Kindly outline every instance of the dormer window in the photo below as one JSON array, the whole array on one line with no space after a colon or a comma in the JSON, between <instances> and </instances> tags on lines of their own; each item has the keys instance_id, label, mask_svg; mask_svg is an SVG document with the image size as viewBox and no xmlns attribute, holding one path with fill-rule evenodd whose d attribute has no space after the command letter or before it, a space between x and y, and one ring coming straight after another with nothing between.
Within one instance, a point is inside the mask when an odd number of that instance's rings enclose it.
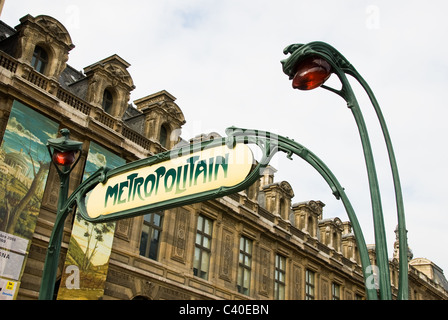
<instances>
[{"instance_id":1,"label":"dormer window","mask_svg":"<svg viewBox=\"0 0 448 320\"><path fill-rule=\"evenodd\" d=\"M105 112L110 113L111 113L112 109L113 101L113 96L111 92L107 89L105 91L104 89L103 97L102 106Z\"/></svg>"},{"instance_id":2,"label":"dormer window","mask_svg":"<svg viewBox=\"0 0 448 320\"><path fill-rule=\"evenodd\" d=\"M168 131L165 125L162 125L160 131L160 143L163 147L168 148L167 144L168 142Z\"/></svg>"},{"instance_id":3,"label":"dormer window","mask_svg":"<svg viewBox=\"0 0 448 320\"><path fill-rule=\"evenodd\" d=\"M33 54L31 64L33 68L37 71L43 74L48 63L48 55L46 51L41 47L40 46L36 46Z\"/></svg>"}]
</instances>

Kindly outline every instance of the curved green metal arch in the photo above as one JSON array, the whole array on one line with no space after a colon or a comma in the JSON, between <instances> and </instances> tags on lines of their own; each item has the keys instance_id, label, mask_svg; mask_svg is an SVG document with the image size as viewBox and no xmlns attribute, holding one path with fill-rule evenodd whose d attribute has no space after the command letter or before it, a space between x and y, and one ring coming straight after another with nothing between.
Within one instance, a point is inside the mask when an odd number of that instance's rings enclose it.
<instances>
[{"instance_id":1,"label":"curved green metal arch","mask_svg":"<svg viewBox=\"0 0 448 320\"><path fill-rule=\"evenodd\" d=\"M366 285L366 295L369 300L377 300L376 289L368 283L373 275L365 240L355 213L351 204L344 190L334 175L324 163L308 149L293 140L265 131L231 127L226 129L227 137L195 144L165 152L112 169L103 167L99 169L79 185L61 207L60 213L55 224L55 228L62 223L73 208L77 205L78 212L85 220L96 223L115 220L126 217L127 218L147 213L152 210L158 210L171 208L208 200L231 194L245 189L252 185L260 176L260 170L266 167L274 155L279 151L285 152L289 159L294 154L302 158L318 171L328 184L336 198L342 200L353 229L357 243L364 277ZM85 204L86 196L97 184L104 183L112 176L131 170L151 165L200 150L220 145L226 145L231 149L236 143L255 144L262 150L261 160L257 163L244 181L234 187L224 187L194 195L182 197L172 200L146 206L120 213L92 219L87 213Z\"/></svg>"},{"instance_id":2,"label":"curved green metal arch","mask_svg":"<svg viewBox=\"0 0 448 320\"><path fill-rule=\"evenodd\" d=\"M243 129L232 127L225 130L229 137L246 137L250 136L263 137L267 137L271 140L272 152L280 151L285 152L290 160L292 154L297 155L310 164L324 179L330 187L334 195L337 199L342 201L352 226L360 256L363 272L366 290L366 295L369 300L377 300L377 294L376 290L369 281L372 279L373 273L371 266L365 241L360 225L353 208L346 194L344 189L340 184L337 179L325 163L307 148L291 139L264 131Z\"/></svg>"}]
</instances>

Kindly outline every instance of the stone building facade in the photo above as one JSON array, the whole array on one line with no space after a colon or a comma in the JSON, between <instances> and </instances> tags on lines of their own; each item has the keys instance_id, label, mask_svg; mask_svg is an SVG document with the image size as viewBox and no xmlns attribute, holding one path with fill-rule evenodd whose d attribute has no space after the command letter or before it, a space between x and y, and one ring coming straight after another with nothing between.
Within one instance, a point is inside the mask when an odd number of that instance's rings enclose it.
<instances>
[{"instance_id":1,"label":"stone building facade","mask_svg":"<svg viewBox=\"0 0 448 320\"><path fill-rule=\"evenodd\" d=\"M364 282L354 236L349 222L324 216L324 203L315 200L293 203L294 193L288 181L274 182L275 168L268 167L258 181L245 191L204 202L117 221L108 266L102 299L317 299L321 300L334 299L353 300L365 298ZM164 90L130 102L130 94L135 87L128 69L130 64L116 54L85 67L82 73L67 64L70 51L74 48L70 35L64 26L53 17L25 15L14 28L0 22L0 136L3 140L14 101L18 101L22 104L57 123L60 128L69 128L72 139L83 142L82 158L71 176L71 192L81 182L89 146L94 142L128 162L144 158L189 142L178 135L186 120L173 95ZM37 299L45 256L56 213L59 185L57 171L51 165L49 172L16 299ZM448 285L441 269L426 259L414 259L409 259L410 299L448 299ZM75 216L71 214L65 224L63 242L57 279L60 284ZM395 254L390 263L393 291L396 296L398 283L398 262ZM214 138L216 133L194 137L191 141ZM375 258L374 248L370 248L371 260Z\"/></svg>"}]
</instances>

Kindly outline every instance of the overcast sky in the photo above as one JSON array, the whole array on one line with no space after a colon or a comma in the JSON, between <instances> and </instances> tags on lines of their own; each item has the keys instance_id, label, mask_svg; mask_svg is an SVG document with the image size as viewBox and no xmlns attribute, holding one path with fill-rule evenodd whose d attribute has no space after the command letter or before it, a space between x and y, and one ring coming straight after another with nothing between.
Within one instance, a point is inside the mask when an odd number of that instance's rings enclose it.
<instances>
[{"instance_id":1,"label":"overcast sky","mask_svg":"<svg viewBox=\"0 0 448 320\"><path fill-rule=\"evenodd\" d=\"M448 257L445 247L448 227L446 203L448 174L446 141L448 130L445 125L447 114L448 46L446 42L448 1L310 1L288 0L214 1L210 0L108 1L74 1L6 0L1 19L12 27L19 25L19 19L27 14L52 16L65 25L76 47L70 52L68 64L79 70L113 54L117 54L132 65L129 70L137 88L131 93L131 101L165 89L177 98L176 102L183 111L187 122L183 129L182 137L187 140L196 135L213 131L225 136L225 128L232 126L265 130L292 138L309 149L324 161L341 183L353 205L368 243L374 243L372 217L366 172L360 139L353 116L340 97L326 90L294 91L288 78L282 71L280 62L284 57L282 49L291 43L305 43L318 40L327 42L340 51L357 69L375 92L388 125L398 163L404 196L408 241L415 257L426 257L448 272ZM325 203L324 218L337 217L348 220L341 202L335 199L325 181L305 162L299 158L290 161L282 154L278 154L271 163L277 168L276 181L286 180L292 185L295 195L293 202L320 200ZM392 180L385 146L373 108L357 85L353 82L366 121L374 152L380 183L389 252L391 259L397 221ZM335 86L339 85L334 76L328 82Z\"/></svg>"}]
</instances>

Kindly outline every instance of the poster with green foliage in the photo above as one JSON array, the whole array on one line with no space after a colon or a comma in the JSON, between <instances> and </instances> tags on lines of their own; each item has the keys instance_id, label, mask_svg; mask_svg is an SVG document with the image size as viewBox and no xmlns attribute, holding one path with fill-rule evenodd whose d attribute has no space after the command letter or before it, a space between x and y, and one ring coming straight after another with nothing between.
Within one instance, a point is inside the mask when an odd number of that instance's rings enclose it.
<instances>
[{"instance_id":1,"label":"poster with green foliage","mask_svg":"<svg viewBox=\"0 0 448 320\"><path fill-rule=\"evenodd\" d=\"M51 160L45 144L49 138L56 138L58 130L58 124L23 104L14 100L5 132L0 146L0 300L8 300L15 299L33 234L36 226Z\"/></svg>"},{"instance_id":2,"label":"poster with green foliage","mask_svg":"<svg viewBox=\"0 0 448 320\"><path fill-rule=\"evenodd\" d=\"M68 250L57 298L59 300L98 300L103 296L109 261L115 230L115 222L103 223L94 224L86 221L77 214L75 218ZM125 161L121 158L91 141L83 178L86 179L100 167L105 166L112 168L124 165Z\"/></svg>"}]
</instances>

